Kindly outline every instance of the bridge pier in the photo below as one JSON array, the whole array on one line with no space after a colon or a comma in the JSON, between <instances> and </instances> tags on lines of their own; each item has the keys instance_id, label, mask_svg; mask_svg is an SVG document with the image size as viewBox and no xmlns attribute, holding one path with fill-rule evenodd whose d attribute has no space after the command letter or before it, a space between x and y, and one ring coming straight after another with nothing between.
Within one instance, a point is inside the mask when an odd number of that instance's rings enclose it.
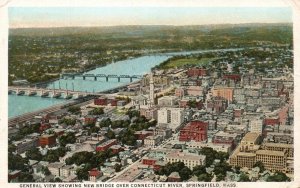
<instances>
[{"instance_id":1,"label":"bridge pier","mask_svg":"<svg viewBox=\"0 0 300 188\"><path fill-rule=\"evenodd\" d=\"M72 79L74 80L75 79L75 75L72 75Z\"/></svg>"},{"instance_id":2,"label":"bridge pier","mask_svg":"<svg viewBox=\"0 0 300 188\"><path fill-rule=\"evenodd\" d=\"M108 76L106 76L106 82L108 82Z\"/></svg>"},{"instance_id":3,"label":"bridge pier","mask_svg":"<svg viewBox=\"0 0 300 188\"><path fill-rule=\"evenodd\" d=\"M120 82L120 77L118 77L118 82Z\"/></svg>"},{"instance_id":4,"label":"bridge pier","mask_svg":"<svg viewBox=\"0 0 300 188\"><path fill-rule=\"evenodd\" d=\"M95 75L94 80L95 81L97 81L97 77Z\"/></svg>"},{"instance_id":5,"label":"bridge pier","mask_svg":"<svg viewBox=\"0 0 300 188\"><path fill-rule=\"evenodd\" d=\"M87 79L85 78L87 77L83 76L83 80Z\"/></svg>"},{"instance_id":6,"label":"bridge pier","mask_svg":"<svg viewBox=\"0 0 300 188\"><path fill-rule=\"evenodd\" d=\"M133 80L132 76L131 78L130 76L130 82L134 81Z\"/></svg>"}]
</instances>

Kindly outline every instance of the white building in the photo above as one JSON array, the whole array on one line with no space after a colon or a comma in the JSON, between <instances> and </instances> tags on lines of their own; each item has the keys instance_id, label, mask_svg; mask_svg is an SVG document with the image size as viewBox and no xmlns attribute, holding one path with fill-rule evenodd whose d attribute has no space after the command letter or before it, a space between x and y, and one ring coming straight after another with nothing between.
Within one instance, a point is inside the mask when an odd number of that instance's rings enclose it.
<instances>
[{"instance_id":1,"label":"white building","mask_svg":"<svg viewBox=\"0 0 300 188\"><path fill-rule=\"evenodd\" d=\"M168 153L165 157L166 162L174 163L175 162L183 162L188 168L193 169L195 166L200 165L205 165L206 160L206 156L202 155L200 155L192 153L174 152L170 153Z\"/></svg>"},{"instance_id":2,"label":"white building","mask_svg":"<svg viewBox=\"0 0 300 188\"><path fill-rule=\"evenodd\" d=\"M263 120L261 119L252 119L254 120L250 120L249 124L250 132L252 132L262 134L263 126Z\"/></svg>"},{"instance_id":3,"label":"white building","mask_svg":"<svg viewBox=\"0 0 300 188\"><path fill-rule=\"evenodd\" d=\"M158 125L167 125L168 128L172 129L173 133L174 132L181 126L184 121L184 115L185 117L184 109L182 108L160 108L162 109L158 110Z\"/></svg>"},{"instance_id":4,"label":"white building","mask_svg":"<svg viewBox=\"0 0 300 188\"><path fill-rule=\"evenodd\" d=\"M158 136L149 136L144 139L144 145L147 146L152 147L156 146L160 144L162 140L162 136L156 135Z\"/></svg>"},{"instance_id":5,"label":"white building","mask_svg":"<svg viewBox=\"0 0 300 188\"><path fill-rule=\"evenodd\" d=\"M158 98L158 105L161 106L170 107L178 104L178 97L174 96L165 96Z\"/></svg>"}]
</instances>

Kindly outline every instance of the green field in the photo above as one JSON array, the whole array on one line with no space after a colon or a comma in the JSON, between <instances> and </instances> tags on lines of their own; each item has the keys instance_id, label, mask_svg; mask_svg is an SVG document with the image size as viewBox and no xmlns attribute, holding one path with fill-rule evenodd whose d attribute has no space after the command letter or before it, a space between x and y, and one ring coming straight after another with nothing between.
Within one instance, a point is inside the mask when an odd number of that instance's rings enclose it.
<instances>
[{"instance_id":1,"label":"green field","mask_svg":"<svg viewBox=\"0 0 300 188\"><path fill-rule=\"evenodd\" d=\"M198 66L196 65L203 66L201 65L205 66L209 64L211 62L220 58L203 58L199 59L193 58L183 58L181 59L172 60L163 65L159 68L165 69L178 67L182 67L188 65L189 65Z\"/></svg>"}]
</instances>

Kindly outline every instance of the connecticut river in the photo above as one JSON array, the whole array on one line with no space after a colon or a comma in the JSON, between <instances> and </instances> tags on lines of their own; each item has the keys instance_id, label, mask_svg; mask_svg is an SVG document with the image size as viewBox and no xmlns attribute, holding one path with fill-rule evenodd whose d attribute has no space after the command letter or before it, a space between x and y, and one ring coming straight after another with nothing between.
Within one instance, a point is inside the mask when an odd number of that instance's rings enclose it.
<instances>
[{"instance_id":1,"label":"connecticut river","mask_svg":"<svg viewBox=\"0 0 300 188\"><path fill-rule=\"evenodd\" d=\"M108 74L121 75L143 75L150 72L151 68L157 65L171 57L166 55L160 56L156 56L144 56L140 57L117 62L109 64L106 66L97 68L86 73L87 74L103 74L110 75ZM130 78L123 78L118 82L117 78L110 78L108 83L104 78L100 78L96 81L92 78L87 78L84 81L82 77L78 77L73 80L71 79L61 79L54 82L47 87L52 88L57 88L73 90L73 86L75 91L81 91L96 92L103 91L117 87L125 84L130 82ZM43 98L39 96L25 96L9 95L8 104L8 113L9 117L13 117L29 112L31 112L45 108L66 101L63 99L47 98Z\"/></svg>"},{"instance_id":2,"label":"connecticut river","mask_svg":"<svg viewBox=\"0 0 300 188\"><path fill-rule=\"evenodd\" d=\"M93 70L86 72L86 74L126 75L143 75L150 72L151 68L161 63L171 57L177 55L186 55L206 52L229 51L234 51L241 50L244 48L237 48L233 49L226 49L208 50L204 50L181 52L168 53L157 55L152 55L144 56L136 58L124 60L109 64L106 66L97 68ZM109 82L106 82L105 78L99 78L95 82L93 77L92 79L87 77L84 81L82 77L75 77L75 79L61 79L49 84L48 88L54 89L65 89L77 91L98 92L103 91L121 86L130 82L130 78L121 78L120 82L118 82L117 78L109 78ZM23 96L9 95L9 99L8 110L9 117L13 117L29 112L31 112L48 107L66 101L62 99L43 98L38 96Z\"/></svg>"}]
</instances>

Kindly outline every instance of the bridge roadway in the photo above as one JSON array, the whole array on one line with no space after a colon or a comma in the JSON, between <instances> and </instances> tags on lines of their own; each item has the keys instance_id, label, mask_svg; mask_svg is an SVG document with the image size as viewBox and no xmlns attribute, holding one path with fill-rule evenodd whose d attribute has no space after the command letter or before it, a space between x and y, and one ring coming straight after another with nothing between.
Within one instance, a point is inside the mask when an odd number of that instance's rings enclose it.
<instances>
[{"instance_id":1,"label":"bridge roadway","mask_svg":"<svg viewBox=\"0 0 300 188\"><path fill-rule=\"evenodd\" d=\"M8 89L9 92L14 92L17 94L19 94L22 90L24 93L24 95L30 95L30 92L36 92L36 96L39 92L41 96L46 93L50 94L51 92L52 96L56 94L62 94L62 93L66 95L78 95L78 98L81 94L81 96L94 95L98 95L98 96L102 95L101 93L85 92L79 91L75 91L63 89L55 89L43 88L27 87L23 87L9 86Z\"/></svg>"},{"instance_id":2,"label":"bridge roadway","mask_svg":"<svg viewBox=\"0 0 300 188\"><path fill-rule=\"evenodd\" d=\"M66 78L70 78L75 79L75 77L82 77L84 81L87 77L95 78L94 79L96 82L97 80L97 78L102 77L106 78L106 82L110 81L109 80L109 78L117 78L119 83L122 77L123 78L129 78L131 83L132 81L133 83L133 79L140 79L144 76L140 75L114 75L98 74L90 74L74 73L62 73L60 76L60 78L64 79Z\"/></svg>"}]
</instances>

